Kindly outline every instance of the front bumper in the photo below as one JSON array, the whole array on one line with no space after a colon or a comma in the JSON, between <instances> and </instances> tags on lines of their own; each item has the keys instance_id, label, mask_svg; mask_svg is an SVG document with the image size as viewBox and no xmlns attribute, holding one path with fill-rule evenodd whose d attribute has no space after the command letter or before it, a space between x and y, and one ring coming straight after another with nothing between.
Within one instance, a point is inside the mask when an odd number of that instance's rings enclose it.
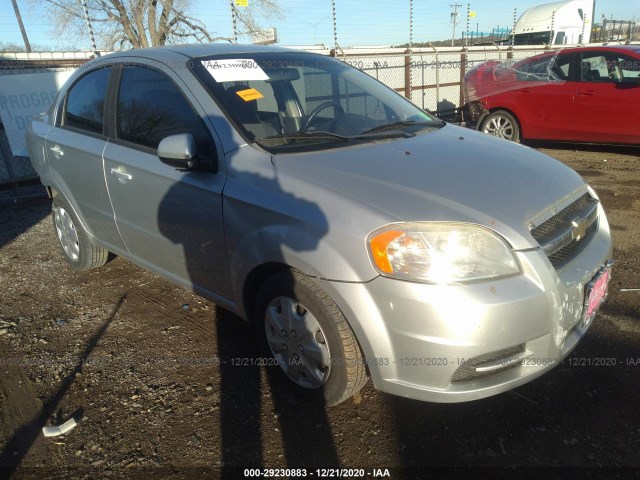
<instances>
[{"instance_id":1,"label":"front bumper","mask_svg":"<svg viewBox=\"0 0 640 480\"><path fill-rule=\"evenodd\" d=\"M472 101L465 104L462 109L463 114L463 118L465 122L467 127L474 129L478 129L482 121L490 112L481 101Z\"/></svg>"},{"instance_id":2,"label":"front bumper","mask_svg":"<svg viewBox=\"0 0 640 480\"><path fill-rule=\"evenodd\" d=\"M344 283L321 281L321 285L336 301L350 323L361 345L375 388L385 392L419 400L438 402L463 402L482 398L503 392L535 379L561 362L576 346L589 327L583 323L584 315L585 287L612 257L612 250L609 227L602 211L598 231L586 248L569 263L557 270L552 267L546 255L540 249L516 253L523 268L523 275L502 280L462 285L434 285L414 283L379 277L366 284Z\"/></svg>"}]
</instances>

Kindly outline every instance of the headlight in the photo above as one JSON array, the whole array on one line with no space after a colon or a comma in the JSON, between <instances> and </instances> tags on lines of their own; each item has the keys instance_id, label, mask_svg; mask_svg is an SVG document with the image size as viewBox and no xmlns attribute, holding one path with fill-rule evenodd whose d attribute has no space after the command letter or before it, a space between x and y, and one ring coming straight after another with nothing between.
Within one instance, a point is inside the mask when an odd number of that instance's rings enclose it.
<instances>
[{"instance_id":1,"label":"headlight","mask_svg":"<svg viewBox=\"0 0 640 480\"><path fill-rule=\"evenodd\" d=\"M520 272L520 267L509 246L504 239L489 229L477 225L458 223L404 223L389 225L373 232L368 239L369 252L374 264L381 274L393 278L441 284L491 279L515 275Z\"/></svg>"}]
</instances>

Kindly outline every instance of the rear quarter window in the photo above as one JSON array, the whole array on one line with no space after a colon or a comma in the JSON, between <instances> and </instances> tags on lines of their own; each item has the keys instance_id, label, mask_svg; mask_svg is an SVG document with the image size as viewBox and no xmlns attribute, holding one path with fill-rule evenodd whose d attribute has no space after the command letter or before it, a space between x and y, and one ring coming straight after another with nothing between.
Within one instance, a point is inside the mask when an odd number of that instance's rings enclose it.
<instances>
[{"instance_id":1,"label":"rear quarter window","mask_svg":"<svg viewBox=\"0 0 640 480\"><path fill-rule=\"evenodd\" d=\"M67 94L65 111L63 115L62 123L64 127L69 127L94 133L102 134L104 125L104 106L107 89L111 72L111 68L102 68L88 73L77 81L70 89Z\"/></svg>"}]
</instances>

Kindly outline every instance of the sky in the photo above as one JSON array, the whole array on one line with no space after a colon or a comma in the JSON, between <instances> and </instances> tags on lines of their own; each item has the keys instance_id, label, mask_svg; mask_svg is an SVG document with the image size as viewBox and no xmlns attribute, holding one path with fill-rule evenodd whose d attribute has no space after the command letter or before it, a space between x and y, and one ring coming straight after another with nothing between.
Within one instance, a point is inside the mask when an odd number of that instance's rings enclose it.
<instances>
[{"instance_id":1,"label":"sky","mask_svg":"<svg viewBox=\"0 0 640 480\"><path fill-rule=\"evenodd\" d=\"M335 0L336 9L338 44L343 48L356 45L397 45L409 42L409 0ZM283 45L305 45L322 44L333 46L332 0L279 0L284 16L280 19L264 19L261 24L265 27L274 27L278 30L279 43ZM469 3L458 0L413 0L413 42L448 39L452 31L450 4L461 3L457 37L467 29L467 10ZM90 49L89 39L79 40L52 35L52 29L44 8L35 0L17 0L30 43L58 51L71 48ZM511 28L514 21L514 8L518 17L528 8L546 2L542 0L472 0L469 8L477 14L468 27L470 31L491 32L493 28ZM188 13L202 21L214 36L232 36L232 27L229 0L191 0ZM595 17L598 22L603 17L624 20L640 19L640 0L597 0ZM13 43L23 45L22 39L10 0L0 0L0 44Z\"/></svg>"}]
</instances>

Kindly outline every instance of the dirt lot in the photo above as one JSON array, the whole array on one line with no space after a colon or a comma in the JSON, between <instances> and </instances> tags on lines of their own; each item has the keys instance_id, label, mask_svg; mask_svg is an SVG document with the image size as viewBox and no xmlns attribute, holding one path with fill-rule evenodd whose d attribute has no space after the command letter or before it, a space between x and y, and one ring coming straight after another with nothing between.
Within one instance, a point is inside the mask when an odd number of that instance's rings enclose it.
<instances>
[{"instance_id":1,"label":"dirt lot","mask_svg":"<svg viewBox=\"0 0 640 480\"><path fill-rule=\"evenodd\" d=\"M264 368L230 365L232 358L259 358L260 352L249 326L213 305L119 258L89 273L73 273L66 265L55 241L46 199L0 204L0 445L0 478L184 478L241 477L245 467L299 467L314 473L317 467L389 468L394 478L431 475L433 467L555 467L566 473L577 467L591 467L580 474L626 477L640 474L640 291L620 291L640 287L640 163L639 150L606 148L552 148L540 148L576 169L597 189L608 213L614 236L616 264L608 302L571 358L540 379L508 393L472 403L447 405L422 403L375 392L369 383L356 398L328 411L298 402ZM42 425L57 425L74 415L82 421L65 437L43 438Z\"/></svg>"}]
</instances>

